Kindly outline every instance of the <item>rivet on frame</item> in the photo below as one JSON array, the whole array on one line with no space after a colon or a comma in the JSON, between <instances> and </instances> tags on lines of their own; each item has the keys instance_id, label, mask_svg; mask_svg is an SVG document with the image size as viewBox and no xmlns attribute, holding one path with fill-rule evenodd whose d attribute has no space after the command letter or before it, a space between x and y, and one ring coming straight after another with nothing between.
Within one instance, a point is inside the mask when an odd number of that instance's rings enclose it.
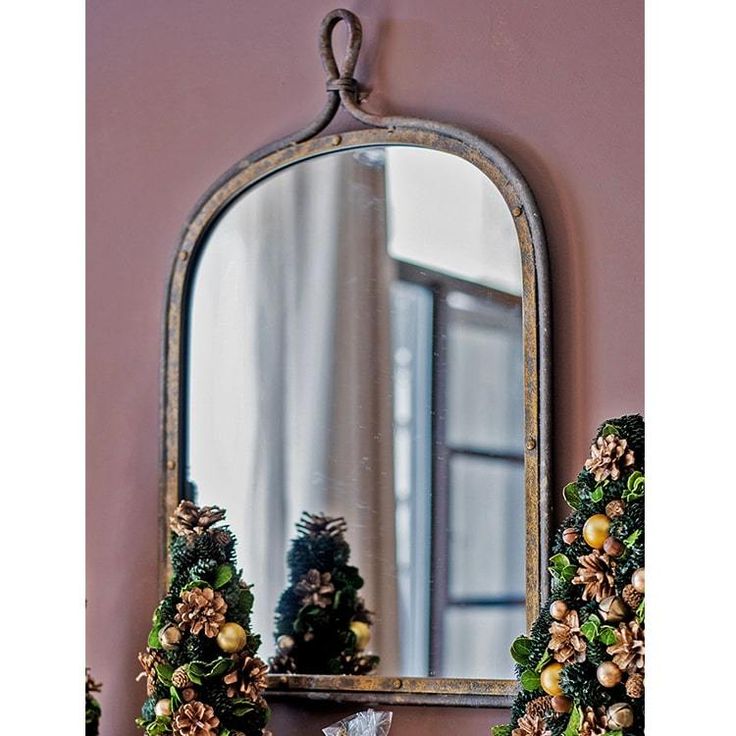
<instances>
[{"instance_id":1,"label":"rivet on frame","mask_svg":"<svg viewBox=\"0 0 736 736\"><path fill-rule=\"evenodd\" d=\"M170 470L174 470L176 467L176 461L172 459L171 459L167 461L167 468Z\"/></svg>"},{"instance_id":2,"label":"rivet on frame","mask_svg":"<svg viewBox=\"0 0 736 736\"><path fill-rule=\"evenodd\" d=\"M189 255L188 251L183 250L179 252L179 258L181 261L185 261L188 259Z\"/></svg>"},{"instance_id":3,"label":"rivet on frame","mask_svg":"<svg viewBox=\"0 0 736 736\"><path fill-rule=\"evenodd\" d=\"M336 146L340 144L342 140L341 136L337 135L334 135L330 140L330 144L334 146Z\"/></svg>"},{"instance_id":4,"label":"rivet on frame","mask_svg":"<svg viewBox=\"0 0 736 736\"><path fill-rule=\"evenodd\" d=\"M391 685L396 689L400 689L403 687L403 683L401 679L393 679Z\"/></svg>"},{"instance_id":5,"label":"rivet on frame","mask_svg":"<svg viewBox=\"0 0 736 736\"><path fill-rule=\"evenodd\" d=\"M512 213L514 217L520 217L522 213L522 209L519 207L515 207L512 209Z\"/></svg>"},{"instance_id":6,"label":"rivet on frame","mask_svg":"<svg viewBox=\"0 0 736 736\"><path fill-rule=\"evenodd\" d=\"M529 450L534 450L536 447L536 442L534 438L529 438L527 441L526 445L526 449Z\"/></svg>"}]
</instances>

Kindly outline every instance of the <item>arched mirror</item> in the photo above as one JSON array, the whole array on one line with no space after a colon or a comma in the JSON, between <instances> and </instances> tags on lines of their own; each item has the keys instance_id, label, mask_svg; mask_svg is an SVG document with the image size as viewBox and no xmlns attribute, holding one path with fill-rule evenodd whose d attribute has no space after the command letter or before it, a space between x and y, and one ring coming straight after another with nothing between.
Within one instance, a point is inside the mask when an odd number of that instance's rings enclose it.
<instances>
[{"instance_id":1,"label":"arched mirror","mask_svg":"<svg viewBox=\"0 0 736 736\"><path fill-rule=\"evenodd\" d=\"M328 104L315 125L242 161L211 190L193 216L178 251L169 292L165 360L165 520L182 497L225 508L238 541L239 564L255 595L253 628L263 636L263 655L279 655L274 615L288 581L287 554L297 523L305 511L344 519L351 558L363 581L361 596L372 616L371 650L381 657L379 665L363 676L291 671L271 675L271 693L383 702L500 704L513 692L514 671L508 645L538 613L543 599L549 442L548 309L543 232L534 201L517 171L494 147L462 131L432 122L372 116L358 107L352 71L361 34L358 20L345 10L326 17L321 38L328 83ZM340 103L369 128L316 139ZM352 34L346 68L339 76L330 47L331 28L344 19Z\"/></svg>"}]
</instances>

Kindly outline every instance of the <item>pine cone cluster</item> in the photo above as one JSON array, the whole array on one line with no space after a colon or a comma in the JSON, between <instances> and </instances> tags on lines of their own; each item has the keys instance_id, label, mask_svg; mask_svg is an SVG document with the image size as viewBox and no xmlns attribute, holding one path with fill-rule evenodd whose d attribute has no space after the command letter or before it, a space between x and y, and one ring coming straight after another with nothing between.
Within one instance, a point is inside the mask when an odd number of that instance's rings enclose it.
<instances>
[{"instance_id":1,"label":"pine cone cluster","mask_svg":"<svg viewBox=\"0 0 736 736\"><path fill-rule=\"evenodd\" d=\"M583 662L586 658L587 643L580 631L579 615L577 611L572 610L567 612L562 621L552 621L549 630L551 637L549 648L553 653L554 660L562 664L573 662Z\"/></svg>"},{"instance_id":2,"label":"pine cone cluster","mask_svg":"<svg viewBox=\"0 0 736 736\"><path fill-rule=\"evenodd\" d=\"M231 657L237 662L235 669L225 675L222 680L227 686L227 695L232 698L239 694L241 696L252 702L258 701L267 686L268 665L261 658L235 654Z\"/></svg>"},{"instance_id":3,"label":"pine cone cluster","mask_svg":"<svg viewBox=\"0 0 736 736\"><path fill-rule=\"evenodd\" d=\"M296 526L299 532L307 536L318 536L324 534L331 537L341 537L347 531L347 523L343 517L332 517L322 514L313 514L308 512L304 512Z\"/></svg>"},{"instance_id":4,"label":"pine cone cluster","mask_svg":"<svg viewBox=\"0 0 736 736\"><path fill-rule=\"evenodd\" d=\"M552 736L552 732L547 726L545 719L536 715L525 714L518 720L516 729L515 727L511 733L511 736Z\"/></svg>"},{"instance_id":5,"label":"pine cone cluster","mask_svg":"<svg viewBox=\"0 0 736 736\"><path fill-rule=\"evenodd\" d=\"M176 535L187 537L203 534L212 526L225 518L225 511L216 506L199 507L191 501L182 500L170 520L170 528Z\"/></svg>"},{"instance_id":6,"label":"pine cone cluster","mask_svg":"<svg viewBox=\"0 0 736 736\"><path fill-rule=\"evenodd\" d=\"M607 648L608 655L612 655L613 662L622 670L631 674L644 671L645 657L645 650L644 629L636 620L628 622L621 623L616 631L617 642Z\"/></svg>"},{"instance_id":7,"label":"pine cone cluster","mask_svg":"<svg viewBox=\"0 0 736 736\"><path fill-rule=\"evenodd\" d=\"M626 682L625 689L628 696L634 699L638 699L644 696L644 676L640 673L633 673L628 678Z\"/></svg>"},{"instance_id":8,"label":"pine cone cluster","mask_svg":"<svg viewBox=\"0 0 736 736\"><path fill-rule=\"evenodd\" d=\"M225 621L225 613L227 609L227 604L221 594L209 587L203 588L196 587L181 594L181 601L177 606L177 613L174 620L183 628L190 630L192 634L197 635L203 630L207 638L214 638L219 631L220 627Z\"/></svg>"},{"instance_id":9,"label":"pine cone cluster","mask_svg":"<svg viewBox=\"0 0 736 736\"><path fill-rule=\"evenodd\" d=\"M321 573L315 569L311 569L307 573L295 586L295 593L300 596L302 605L312 604L321 608L325 608L331 605L333 596L335 589L334 585L331 581L331 575L329 572Z\"/></svg>"},{"instance_id":10,"label":"pine cone cluster","mask_svg":"<svg viewBox=\"0 0 736 736\"><path fill-rule=\"evenodd\" d=\"M635 612L638 607L644 598L643 594L639 593L631 583L624 586L622 593L622 597L626 604Z\"/></svg>"},{"instance_id":11,"label":"pine cone cluster","mask_svg":"<svg viewBox=\"0 0 736 736\"><path fill-rule=\"evenodd\" d=\"M600 482L610 477L611 480L618 480L623 470L634 464L635 460L633 450L629 447L626 439L622 439L612 433L604 437L600 435L591 447L591 456L585 463L584 467L592 473L596 482Z\"/></svg>"},{"instance_id":12,"label":"pine cone cluster","mask_svg":"<svg viewBox=\"0 0 736 736\"><path fill-rule=\"evenodd\" d=\"M607 726L608 720L606 713L605 708L601 707L595 709L589 706L586 707L583 715L583 719L578 732L580 736L605 736L608 732Z\"/></svg>"},{"instance_id":13,"label":"pine cone cluster","mask_svg":"<svg viewBox=\"0 0 736 736\"><path fill-rule=\"evenodd\" d=\"M583 600L593 600L599 602L615 593L615 581L613 573L613 560L606 554L595 549L589 554L578 557L579 566L576 576L572 579L572 584L581 584L585 586L582 595Z\"/></svg>"},{"instance_id":14,"label":"pine cone cluster","mask_svg":"<svg viewBox=\"0 0 736 736\"><path fill-rule=\"evenodd\" d=\"M162 651L146 647L145 652L138 654L138 660L143 669L136 679L138 680L142 677L146 676L146 690L149 697L154 694L156 687L156 666L164 662Z\"/></svg>"},{"instance_id":15,"label":"pine cone cluster","mask_svg":"<svg viewBox=\"0 0 736 736\"><path fill-rule=\"evenodd\" d=\"M172 720L173 736L216 736L220 722L211 706L199 701L194 701L183 704L175 713Z\"/></svg>"}]
</instances>

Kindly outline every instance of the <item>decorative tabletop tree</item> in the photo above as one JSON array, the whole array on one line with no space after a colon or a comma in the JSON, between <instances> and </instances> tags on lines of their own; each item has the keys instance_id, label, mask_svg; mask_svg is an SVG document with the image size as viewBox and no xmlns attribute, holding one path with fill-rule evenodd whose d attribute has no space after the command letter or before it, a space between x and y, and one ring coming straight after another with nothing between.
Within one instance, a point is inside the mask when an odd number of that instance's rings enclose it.
<instances>
[{"instance_id":1,"label":"decorative tabletop tree","mask_svg":"<svg viewBox=\"0 0 736 736\"><path fill-rule=\"evenodd\" d=\"M173 572L168 592L155 611L146 649L139 657L147 684L147 697L137 724L150 736L169 734L178 736L261 736L270 714L262 695L266 685L267 665L256 656L261 639L249 629L253 597L249 587L242 582L235 566L235 538L226 526L214 526L224 519L226 513L217 507L198 507L190 501L182 501L170 521L171 532L170 555Z\"/></svg>"},{"instance_id":2,"label":"decorative tabletop tree","mask_svg":"<svg viewBox=\"0 0 736 736\"><path fill-rule=\"evenodd\" d=\"M550 570L552 577L551 603L533 625L530 635L517 638L511 648L521 686L512 710L512 724L492 728L493 736L643 736L644 725L644 421L638 414L607 421L599 430L591 448L591 454L576 481L565 486L564 498L574 511L554 536Z\"/></svg>"},{"instance_id":3,"label":"decorative tabletop tree","mask_svg":"<svg viewBox=\"0 0 736 736\"><path fill-rule=\"evenodd\" d=\"M380 657L363 652L369 643L372 617L358 591L364 585L357 568L349 565L350 548L345 538L347 527L345 519L304 512L296 526L298 531L288 554L289 586L281 595L275 618L275 635L278 652L270 661L271 671L283 673L363 675L371 672L378 664Z\"/></svg>"},{"instance_id":4,"label":"decorative tabletop tree","mask_svg":"<svg viewBox=\"0 0 736 736\"><path fill-rule=\"evenodd\" d=\"M85 700L85 736L98 736L99 730L99 723L101 715L101 708L99 703L93 694L101 691L101 684L95 681L91 676L89 668L87 668L86 673Z\"/></svg>"}]
</instances>

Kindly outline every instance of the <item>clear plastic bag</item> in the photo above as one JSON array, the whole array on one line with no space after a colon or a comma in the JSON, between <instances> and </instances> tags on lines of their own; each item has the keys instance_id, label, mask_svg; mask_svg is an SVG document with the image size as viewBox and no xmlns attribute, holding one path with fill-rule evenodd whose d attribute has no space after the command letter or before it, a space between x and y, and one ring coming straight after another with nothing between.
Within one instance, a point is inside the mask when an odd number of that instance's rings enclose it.
<instances>
[{"instance_id":1,"label":"clear plastic bag","mask_svg":"<svg viewBox=\"0 0 736 736\"><path fill-rule=\"evenodd\" d=\"M392 717L392 711L375 711L370 709L355 714L322 729L324 736L387 736L391 725Z\"/></svg>"}]
</instances>

